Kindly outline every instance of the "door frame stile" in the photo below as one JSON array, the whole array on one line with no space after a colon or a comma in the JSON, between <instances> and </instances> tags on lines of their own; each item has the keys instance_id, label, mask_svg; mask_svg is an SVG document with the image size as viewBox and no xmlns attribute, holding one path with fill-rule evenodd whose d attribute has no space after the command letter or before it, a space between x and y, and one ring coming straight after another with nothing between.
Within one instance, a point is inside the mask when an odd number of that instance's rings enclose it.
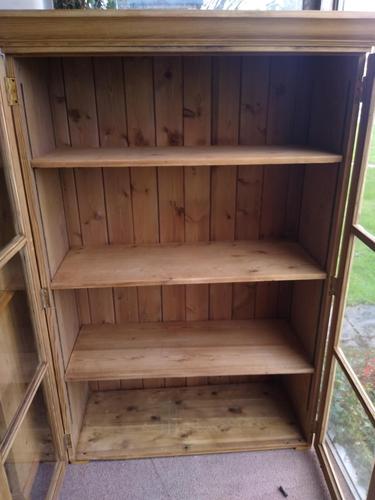
<instances>
[{"instance_id":1,"label":"door frame stile","mask_svg":"<svg viewBox=\"0 0 375 500\"><path fill-rule=\"evenodd\" d=\"M47 363L42 361L38 366L36 371L25 393L24 399L20 406L17 410L7 431L1 443L0 450L0 460L2 464L4 464L15 440L18 432L31 405L38 390L41 386L42 382L47 370Z\"/></svg>"},{"instance_id":2,"label":"door frame stile","mask_svg":"<svg viewBox=\"0 0 375 500\"><path fill-rule=\"evenodd\" d=\"M64 479L67 463L61 461L56 463L50 485L46 496L46 500L58 500L59 493Z\"/></svg>"},{"instance_id":3,"label":"door frame stile","mask_svg":"<svg viewBox=\"0 0 375 500\"><path fill-rule=\"evenodd\" d=\"M374 497L375 499L375 466L373 469L368 492L367 500L372 500Z\"/></svg>"},{"instance_id":4,"label":"door frame stile","mask_svg":"<svg viewBox=\"0 0 375 500\"><path fill-rule=\"evenodd\" d=\"M6 70L2 56L0 62L0 139L6 176L9 185L12 208L15 215L17 231L21 238L25 238L26 242L21 256L25 267L25 279L28 293L29 305L40 361L47 363L47 370L43 382L46 403L50 416L50 425L56 451L56 460L65 461L67 457L63 439L64 433L64 428L61 416L61 411L56 386L55 374L52 359L49 335L42 302L39 292L40 288L39 276L28 211L19 159L19 154L11 109L7 102L5 87Z\"/></svg>"},{"instance_id":5,"label":"door frame stile","mask_svg":"<svg viewBox=\"0 0 375 500\"><path fill-rule=\"evenodd\" d=\"M344 493L342 489L330 457L325 448L324 444L315 445L315 450L328 487L329 491L331 495L334 500L344 500Z\"/></svg>"},{"instance_id":6,"label":"door frame stile","mask_svg":"<svg viewBox=\"0 0 375 500\"><path fill-rule=\"evenodd\" d=\"M0 498L4 500L12 500L12 497L5 469L4 465L0 462Z\"/></svg>"}]
</instances>

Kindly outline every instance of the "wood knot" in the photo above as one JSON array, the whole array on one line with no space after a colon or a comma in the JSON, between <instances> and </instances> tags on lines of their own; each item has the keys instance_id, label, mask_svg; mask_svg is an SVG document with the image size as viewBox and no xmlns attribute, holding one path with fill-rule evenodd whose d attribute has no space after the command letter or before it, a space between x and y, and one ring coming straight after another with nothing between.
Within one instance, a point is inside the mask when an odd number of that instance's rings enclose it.
<instances>
[{"instance_id":1,"label":"wood knot","mask_svg":"<svg viewBox=\"0 0 375 500\"><path fill-rule=\"evenodd\" d=\"M171 70L169 69L167 69L164 74L164 76L167 80L171 80L173 76L173 74Z\"/></svg>"},{"instance_id":2,"label":"wood knot","mask_svg":"<svg viewBox=\"0 0 375 500\"><path fill-rule=\"evenodd\" d=\"M166 127L164 127L164 132L166 133L168 140L168 145L173 146L177 146L182 144L182 135L179 131L175 130L173 131L169 129Z\"/></svg>"},{"instance_id":3,"label":"wood knot","mask_svg":"<svg viewBox=\"0 0 375 500\"><path fill-rule=\"evenodd\" d=\"M229 407L228 410L230 413L237 414L242 414L242 408L238 407Z\"/></svg>"},{"instance_id":4,"label":"wood knot","mask_svg":"<svg viewBox=\"0 0 375 500\"><path fill-rule=\"evenodd\" d=\"M78 109L70 109L68 112L69 115L72 120L76 123L81 119L81 115Z\"/></svg>"},{"instance_id":5,"label":"wood knot","mask_svg":"<svg viewBox=\"0 0 375 500\"><path fill-rule=\"evenodd\" d=\"M183 433L179 436L183 439L188 437L192 435L193 433L193 431L191 430L189 431L188 431L184 433Z\"/></svg>"},{"instance_id":6,"label":"wood knot","mask_svg":"<svg viewBox=\"0 0 375 500\"><path fill-rule=\"evenodd\" d=\"M138 129L138 130L135 131L135 135L134 140L136 146L144 146L148 145L148 144L143 135L142 131Z\"/></svg>"},{"instance_id":7,"label":"wood knot","mask_svg":"<svg viewBox=\"0 0 375 500\"><path fill-rule=\"evenodd\" d=\"M183 108L183 117L186 118L195 118L196 114L194 111L188 108Z\"/></svg>"}]
</instances>

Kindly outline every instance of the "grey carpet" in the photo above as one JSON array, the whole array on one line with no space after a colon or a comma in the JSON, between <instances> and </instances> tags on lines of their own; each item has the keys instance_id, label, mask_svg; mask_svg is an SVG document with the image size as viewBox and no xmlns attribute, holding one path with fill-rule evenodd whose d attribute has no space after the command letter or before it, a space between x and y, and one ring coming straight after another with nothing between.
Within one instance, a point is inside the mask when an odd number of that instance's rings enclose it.
<instances>
[{"instance_id":1,"label":"grey carpet","mask_svg":"<svg viewBox=\"0 0 375 500\"><path fill-rule=\"evenodd\" d=\"M238 500L283 500L284 497L278 489L281 485L288 495L288 500L328 500L330 497L315 455L312 451L281 450L277 451L210 455L122 461L93 462L83 465L69 465L59 500Z\"/></svg>"}]
</instances>

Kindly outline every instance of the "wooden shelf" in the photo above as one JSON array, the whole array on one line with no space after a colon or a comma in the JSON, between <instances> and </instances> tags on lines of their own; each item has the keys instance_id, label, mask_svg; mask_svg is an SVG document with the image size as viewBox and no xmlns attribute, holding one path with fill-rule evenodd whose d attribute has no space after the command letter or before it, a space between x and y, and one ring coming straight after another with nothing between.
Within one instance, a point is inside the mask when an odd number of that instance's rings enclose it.
<instances>
[{"instance_id":1,"label":"wooden shelf","mask_svg":"<svg viewBox=\"0 0 375 500\"><path fill-rule=\"evenodd\" d=\"M215 242L191 244L141 245L108 245L100 247L88 247L70 250L63 260L52 281L52 289L68 289L187 284L239 282L282 281L324 279L326 274L307 254L297 243L283 241L258 240L254 241Z\"/></svg>"},{"instance_id":2,"label":"wooden shelf","mask_svg":"<svg viewBox=\"0 0 375 500\"><path fill-rule=\"evenodd\" d=\"M66 371L66 381L81 381L171 377L237 375L254 375L312 373L314 368L307 360L296 338L287 323L282 320L242 321L167 322L163 323L134 323L119 325L105 324L84 326L80 331Z\"/></svg>"},{"instance_id":3,"label":"wooden shelf","mask_svg":"<svg viewBox=\"0 0 375 500\"><path fill-rule=\"evenodd\" d=\"M81 460L110 459L119 459L166 456L273 449L280 448L304 448L308 445L304 439L288 404L288 400L280 386L272 383L251 383L247 384L218 385L161 389L97 392L90 394L79 440L76 459Z\"/></svg>"},{"instance_id":4,"label":"wooden shelf","mask_svg":"<svg viewBox=\"0 0 375 500\"><path fill-rule=\"evenodd\" d=\"M71 148L58 149L41 157L34 158L31 162L33 167L42 168L127 167L192 166L215 165L245 165L276 164L303 164L336 163L342 161L342 156L334 153L303 147L293 146L209 146L203 147L182 146L178 147L140 147L118 148L91 148L87 149Z\"/></svg>"}]
</instances>

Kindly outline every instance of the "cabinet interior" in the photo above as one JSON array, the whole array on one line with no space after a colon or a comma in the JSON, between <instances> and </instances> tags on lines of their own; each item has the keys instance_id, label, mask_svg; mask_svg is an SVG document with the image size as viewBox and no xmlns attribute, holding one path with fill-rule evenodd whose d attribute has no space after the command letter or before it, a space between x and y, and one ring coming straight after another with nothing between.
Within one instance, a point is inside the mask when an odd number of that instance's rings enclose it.
<instances>
[{"instance_id":1,"label":"cabinet interior","mask_svg":"<svg viewBox=\"0 0 375 500\"><path fill-rule=\"evenodd\" d=\"M35 192L37 214L44 241L58 330L57 336L66 383L70 412L73 455L75 459L118 458L306 446L310 444L314 414L313 380L318 374L317 346L324 341L319 325L330 242L345 156L345 140L355 96L358 62L357 55L245 55L148 56L17 58L15 64Z\"/></svg>"}]
</instances>

